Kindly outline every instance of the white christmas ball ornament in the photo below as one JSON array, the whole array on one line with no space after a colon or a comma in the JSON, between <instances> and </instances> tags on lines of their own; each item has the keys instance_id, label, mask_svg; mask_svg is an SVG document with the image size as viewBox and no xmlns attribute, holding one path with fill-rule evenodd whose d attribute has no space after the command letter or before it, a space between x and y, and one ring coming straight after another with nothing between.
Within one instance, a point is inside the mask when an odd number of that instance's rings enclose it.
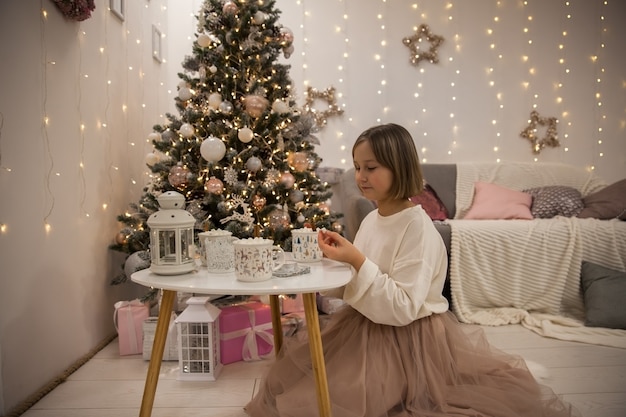
<instances>
[{"instance_id":1,"label":"white christmas ball ornament","mask_svg":"<svg viewBox=\"0 0 626 417\"><path fill-rule=\"evenodd\" d=\"M152 152L151 152L147 154L145 158L145 161L148 166L154 166L155 164L159 162L159 156L156 154Z\"/></svg>"},{"instance_id":2,"label":"white christmas ball ornament","mask_svg":"<svg viewBox=\"0 0 626 417\"><path fill-rule=\"evenodd\" d=\"M210 162L216 162L222 159L226 152L226 148L224 143L219 139L215 137L211 136L209 138L205 139L202 143L200 147L200 153L204 159Z\"/></svg>"},{"instance_id":3,"label":"white christmas ball ornament","mask_svg":"<svg viewBox=\"0 0 626 417\"><path fill-rule=\"evenodd\" d=\"M161 139L161 134L157 132L153 132L148 135L148 138L150 142L160 141Z\"/></svg>"},{"instance_id":4,"label":"white christmas ball ornament","mask_svg":"<svg viewBox=\"0 0 626 417\"><path fill-rule=\"evenodd\" d=\"M260 25L264 23L266 19L266 15L262 11L258 11L254 14L253 19L253 23Z\"/></svg>"},{"instance_id":5,"label":"white christmas ball ornament","mask_svg":"<svg viewBox=\"0 0 626 417\"><path fill-rule=\"evenodd\" d=\"M230 114L233 110L233 104L227 101L224 101L220 103L219 108L220 111L225 114Z\"/></svg>"},{"instance_id":6,"label":"white christmas ball ornament","mask_svg":"<svg viewBox=\"0 0 626 417\"><path fill-rule=\"evenodd\" d=\"M208 99L208 103L211 108L215 110L217 110L222 102L222 98L221 94L217 93L211 93Z\"/></svg>"},{"instance_id":7,"label":"white christmas ball ornament","mask_svg":"<svg viewBox=\"0 0 626 417\"><path fill-rule=\"evenodd\" d=\"M254 172L256 172L260 170L262 166L262 161L257 157L254 156L249 158L246 162L246 167L249 171Z\"/></svg>"},{"instance_id":8,"label":"white christmas ball ornament","mask_svg":"<svg viewBox=\"0 0 626 417\"><path fill-rule=\"evenodd\" d=\"M209 71L213 74L215 74L217 71L217 67L214 65L213 65L209 67Z\"/></svg>"},{"instance_id":9,"label":"white christmas ball ornament","mask_svg":"<svg viewBox=\"0 0 626 417\"><path fill-rule=\"evenodd\" d=\"M191 124L187 123L183 123L180 128L179 131L182 136L186 138L189 138L193 136L195 132L194 128Z\"/></svg>"},{"instance_id":10,"label":"white christmas ball ornament","mask_svg":"<svg viewBox=\"0 0 626 417\"><path fill-rule=\"evenodd\" d=\"M288 104L281 100L275 100L273 104L272 105L272 111L275 113L282 114L287 113L289 112L289 108Z\"/></svg>"},{"instance_id":11,"label":"white christmas ball ornament","mask_svg":"<svg viewBox=\"0 0 626 417\"><path fill-rule=\"evenodd\" d=\"M193 95L191 90L187 87L181 87L178 92L178 96L181 100L186 101L192 98Z\"/></svg>"},{"instance_id":12,"label":"white christmas ball ornament","mask_svg":"<svg viewBox=\"0 0 626 417\"><path fill-rule=\"evenodd\" d=\"M198 45L203 48L210 46L211 42L211 38L206 34L203 33L199 35L197 39Z\"/></svg>"},{"instance_id":13,"label":"white christmas ball ornament","mask_svg":"<svg viewBox=\"0 0 626 417\"><path fill-rule=\"evenodd\" d=\"M248 127L244 127L238 131L238 138L241 142L245 143L249 143L253 138L254 135L252 130Z\"/></svg>"}]
</instances>

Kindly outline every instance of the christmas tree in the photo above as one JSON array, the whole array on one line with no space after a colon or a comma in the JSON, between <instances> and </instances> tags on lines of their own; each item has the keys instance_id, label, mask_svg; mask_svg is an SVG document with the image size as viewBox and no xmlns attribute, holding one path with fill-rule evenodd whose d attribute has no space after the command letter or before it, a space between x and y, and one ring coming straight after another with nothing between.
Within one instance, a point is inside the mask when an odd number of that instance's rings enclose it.
<instances>
[{"instance_id":1,"label":"christmas tree","mask_svg":"<svg viewBox=\"0 0 626 417\"><path fill-rule=\"evenodd\" d=\"M313 113L298 109L288 72L290 66L278 63L281 53L288 59L293 51L293 33L278 23L280 12L273 1L243 2L232 0L206 0L197 16L198 26L191 56L185 57L176 100L177 115L167 114L168 124L154 126L149 136L154 148L146 157L145 162L153 174L138 203L130 205L131 209L117 218L124 225L111 248L129 254L122 272L112 283L125 282L131 273L149 266L149 238L147 218L158 209L157 196L166 191L177 191L185 196L187 209L196 219L195 230L225 229L240 238L259 236L271 239L286 250L291 250L291 232L293 228L307 227L340 230L339 214L330 212L326 202L331 196L330 187L315 174L321 160L314 150L314 145L320 143L313 133L322 127Z\"/></svg>"}]
</instances>

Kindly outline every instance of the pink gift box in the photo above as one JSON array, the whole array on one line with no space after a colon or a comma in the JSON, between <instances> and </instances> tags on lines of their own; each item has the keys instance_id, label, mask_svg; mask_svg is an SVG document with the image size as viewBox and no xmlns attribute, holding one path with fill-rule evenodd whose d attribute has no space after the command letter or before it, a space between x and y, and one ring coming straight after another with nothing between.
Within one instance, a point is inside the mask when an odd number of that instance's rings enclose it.
<instances>
[{"instance_id":1,"label":"pink gift box","mask_svg":"<svg viewBox=\"0 0 626 417\"><path fill-rule=\"evenodd\" d=\"M220 339L220 355L222 364L227 364L243 360L248 361L257 360L271 356L274 345L270 306L259 302L248 303L223 307L219 317Z\"/></svg>"},{"instance_id":2,"label":"pink gift box","mask_svg":"<svg viewBox=\"0 0 626 417\"><path fill-rule=\"evenodd\" d=\"M114 322L118 335L119 347L120 355L130 355L143 353L143 329L142 325L144 320L149 317L149 306L136 299L132 301L120 301L115 303Z\"/></svg>"}]
</instances>

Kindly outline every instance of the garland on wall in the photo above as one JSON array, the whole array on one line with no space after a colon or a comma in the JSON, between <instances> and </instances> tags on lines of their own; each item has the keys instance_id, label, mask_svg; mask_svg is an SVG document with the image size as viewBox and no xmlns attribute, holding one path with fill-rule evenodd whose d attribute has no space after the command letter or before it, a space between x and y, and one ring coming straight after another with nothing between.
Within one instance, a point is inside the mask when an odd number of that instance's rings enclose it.
<instances>
[{"instance_id":1,"label":"garland on wall","mask_svg":"<svg viewBox=\"0 0 626 417\"><path fill-rule=\"evenodd\" d=\"M432 33L428 25L424 24L421 24L412 36L409 36L402 39L403 44L409 48L410 52L410 62L415 66L419 65L422 60L426 60L432 63L439 63L438 52L438 48L444 41L444 37ZM426 43L430 44L427 51L422 48Z\"/></svg>"},{"instance_id":2,"label":"garland on wall","mask_svg":"<svg viewBox=\"0 0 626 417\"><path fill-rule=\"evenodd\" d=\"M545 146L556 147L560 146L557 130L557 125L558 121L556 117L543 117L534 109L530 114L529 124L520 134L521 137L530 141L532 146L532 152L538 155ZM537 135L539 127L545 127L546 129L544 137L540 139Z\"/></svg>"},{"instance_id":3,"label":"garland on wall","mask_svg":"<svg viewBox=\"0 0 626 417\"><path fill-rule=\"evenodd\" d=\"M82 21L87 19L91 17L91 13L95 8L95 0L52 0L66 18L77 21Z\"/></svg>"}]
</instances>

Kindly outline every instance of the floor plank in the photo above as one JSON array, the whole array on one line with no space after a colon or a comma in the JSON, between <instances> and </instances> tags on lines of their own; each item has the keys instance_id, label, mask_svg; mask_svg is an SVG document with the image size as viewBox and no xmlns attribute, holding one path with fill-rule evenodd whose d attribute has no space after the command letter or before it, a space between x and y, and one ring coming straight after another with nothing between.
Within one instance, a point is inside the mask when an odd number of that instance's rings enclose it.
<instances>
[{"instance_id":1,"label":"floor plank","mask_svg":"<svg viewBox=\"0 0 626 417\"><path fill-rule=\"evenodd\" d=\"M557 393L580 410L583 417L626 417L626 349L620 349L545 338L518 325L494 327L483 327L488 340L497 348L523 357L542 383L549 386ZM133 417L138 416L148 364L140 355L119 356L116 339L54 390L43 398L22 416L27 417ZM177 361L167 361L162 364L152 417L197 417L210 415L216 417L246 417L242 407L258 388L262 377L272 361L265 360L256 362L241 362L225 365L216 382L177 381L178 365Z\"/></svg>"}]
</instances>

